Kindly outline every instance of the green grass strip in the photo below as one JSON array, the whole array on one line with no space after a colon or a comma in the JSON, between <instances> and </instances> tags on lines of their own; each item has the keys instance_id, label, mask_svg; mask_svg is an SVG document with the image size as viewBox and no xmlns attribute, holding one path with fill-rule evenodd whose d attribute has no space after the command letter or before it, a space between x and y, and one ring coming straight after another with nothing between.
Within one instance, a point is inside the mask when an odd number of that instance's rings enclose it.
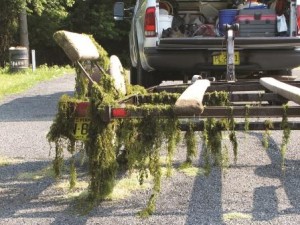
<instances>
[{"instance_id":1,"label":"green grass strip","mask_svg":"<svg viewBox=\"0 0 300 225\"><path fill-rule=\"evenodd\" d=\"M47 64L39 67L34 71L28 69L15 73L10 73L8 67L4 68L0 68L0 99L8 95L19 93L27 90L35 85L40 82L48 80L59 77L65 74L74 73L74 71L70 66L65 67L61 67L55 66L48 67Z\"/></svg>"}]
</instances>

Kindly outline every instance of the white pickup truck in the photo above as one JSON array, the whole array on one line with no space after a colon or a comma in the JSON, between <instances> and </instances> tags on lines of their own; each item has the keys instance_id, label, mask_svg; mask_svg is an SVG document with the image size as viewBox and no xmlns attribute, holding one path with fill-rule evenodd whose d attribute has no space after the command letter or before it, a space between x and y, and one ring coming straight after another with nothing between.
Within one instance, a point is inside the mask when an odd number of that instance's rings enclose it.
<instances>
[{"instance_id":1,"label":"white pickup truck","mask_svg":"<svg viewBox=\"0 0 300 225\"><path fill-rule=\"evenodd\" d=\"M195 74L218 79L224 78L226 70L226 43L222 24L229 24L238 23L240 29L235 34L235 67L237 79L242 78L249 78L255 76L267 76L288 75L293 68L300 66L300 18L300 0L273 0L262 2L251 0L245 2L238 0L229 1L225 0L171 0L166 1L154 0L137 0L134 6L125 7L124 2L120 1L115 3L114 10L114 19L119 20L126 18L132 19L131 28L129 36L130 44L130 56L132 65L131 76L132 83L147 86L157 84L163 80L189 79Z\"/></svg>"}]
</instances>

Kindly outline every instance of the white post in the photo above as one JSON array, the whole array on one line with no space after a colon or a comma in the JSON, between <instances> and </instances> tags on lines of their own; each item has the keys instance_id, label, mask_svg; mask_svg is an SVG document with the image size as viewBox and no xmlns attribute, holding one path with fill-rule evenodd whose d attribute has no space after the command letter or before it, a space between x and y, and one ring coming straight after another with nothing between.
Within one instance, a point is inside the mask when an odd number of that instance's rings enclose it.
<instances>
[{"instance_id":1,"label":"white post","mask_svg":"<svg viewBox=\"0 0 300 225\"><path fill-rule=\"evenodd\" d=\"M35 71L36 69L36 59L35 50L33 50L31 51L32 59L32 71Z\"/></svg>"}]
</instances>

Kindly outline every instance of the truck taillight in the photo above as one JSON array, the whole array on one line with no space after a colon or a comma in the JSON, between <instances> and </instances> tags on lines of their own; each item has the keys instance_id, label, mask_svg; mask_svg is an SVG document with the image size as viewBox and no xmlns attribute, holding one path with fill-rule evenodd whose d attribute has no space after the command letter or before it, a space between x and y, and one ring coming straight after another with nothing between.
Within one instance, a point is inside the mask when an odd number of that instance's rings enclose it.
<instances>
[{"instance_id":1,"label":"truck taillight","mask_svg":"<svg viewBox=\"0 0 300 225\"><path fill-rule=\"evenodd\" d=\"M297 23L297 36L300 36L300 5L297 5L296 9Z\"/></svg>"},{"instance_id":2,"label":"truck taillight","mask_svg":"<svg viewBox=\"0 0 300 225\"><path fill-rule=\"evenodd\" d=\"M156 23L155 14L156 8L154 7L150 7L146 9L145 21L144 25L145 35L147 37L155 37L156 35Z\"/></svg>"}]
</instances>

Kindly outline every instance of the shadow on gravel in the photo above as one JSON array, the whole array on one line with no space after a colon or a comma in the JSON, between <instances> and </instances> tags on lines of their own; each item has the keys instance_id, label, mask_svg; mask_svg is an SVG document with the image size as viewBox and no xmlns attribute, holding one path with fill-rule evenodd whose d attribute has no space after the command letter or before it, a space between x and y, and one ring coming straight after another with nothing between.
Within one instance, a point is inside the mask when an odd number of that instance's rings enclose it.
<instances>
[{"instance_id":1,"label":"shadow on gravel","mask_svg":"<svg viewBox=\"0 0 300 225\"><path fill-rule=\"evenodd\" d=\"M270 144L270 148L266 152L271 161L271 164L258 167L255 171L255 174L259 176L264 177L280 180L282 186L263 186L256 188L254 192L253 213L253 219L257 221L265 221L270 220L281 215L295 214L300 215L300 160L286 160L285 167L285 172L282 171L281 166L281 160L280 147L271 137ZM289 202L292 207L281 211L278 210L279 201L275 191L279 188L283 188L287 197L288 197ZM262 139L262 134L256 134L259 139Z\"/></svg>"},{"instance_id":2,"label":"shadow on gravel","mask_svg":"<svg viewBox=\"0 0 300 225\"><path fill-rule=\"evenodd\" d=\"M221 168L213 167L209 176L197 176L194 183L192 193L190 198L188 211L188 215L185 225L212 224L223 224L222 198L222 173ZM202 164L201 158L203 160L202 153L203 146L202 145L200 154L199 164Z\"/></svg>"},{"instance_id":3,"label":"shadow on gravel","mask_svg":"<svg viewBox=\"0 0 300 225\"><path fill-rule=\"evenodd\" d=\"M74 224L74 220L78 224L85 224L88 218L85 216L80 216L72 211L69 206L69 205L72 200L67 198L65 200L61 195L61 191L53 187L55 180L51 171L52 162L46 161L34 161L14 164L0 167L0 223L7 220L10 221L18 221L18 219L26 221L34 221L34 224L40 224L52 222L51 224ZM30 224L32 222L26 222L26 224Z\"/></svg>"},{"instance_id":4,"label":"shadow on gravel","mask_svg":"<svg viewBox=\"0 0 300 225\"><path fill-rule=\"evenodd\" d=\"M0 121L5 122L31 121L47 121L52 120L57 111L57 103L60 97L64 94L73 96L73 92L60 92L50 95L39 95L31 97L25 97L16 99L4 104L0 105Z\"/></svg>"},{"instance_id":5,"label":"shadow on gravel","mask_svg":"<svg viewBox=\"0 0 300 225\"><path fill-rule=\"evenodd\" d=\"M45 168L51 164L45 161L36 161L32 162L19 163L0 167L0 206L1 210L0 216L0 220L7 218L19 218L23 217L28 218L45 217L49 217L51 214L51 212L47 211L43 213L42 209L50 205L54 204L54 202L48 201L46 202L38 200L39 195L53 183L53 178L47 177L39 179L32 179L24 174L35 173Z\"/></svg>"}]
</instances>

